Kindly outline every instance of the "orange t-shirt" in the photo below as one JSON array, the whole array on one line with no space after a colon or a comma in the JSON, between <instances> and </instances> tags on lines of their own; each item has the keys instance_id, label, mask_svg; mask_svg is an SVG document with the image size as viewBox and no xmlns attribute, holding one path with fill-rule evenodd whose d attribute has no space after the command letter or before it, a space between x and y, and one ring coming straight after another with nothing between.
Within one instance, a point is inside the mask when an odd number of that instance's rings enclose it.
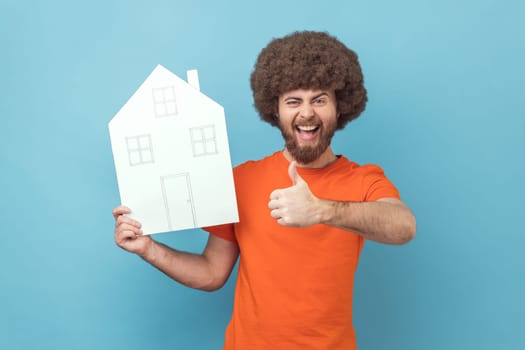
<instances>
[{"instance_id":1,"label":"orange t-shirt","mask_svg":"<svg viewBox=\"0 0 525 350\"><path fill-rule=\"evenodd\" d=\"M365 238L354 233L320 224L304 228L293 228L281 226L271 217L268 205L270 194L274 189L290 187L292 183L288 175L289 163L281 152L277 152L259 161L249 161L235 168L234 175L240 223L205 228L208 232L224 239L237 242L240 248L240 259L232 317L225 334L225 350L263 350L356 349L356 343L352 320L352 299L354 275ZM398 191L377 165L360 166L340 155L336 161L321 169L297 168L299 174L308 184L313 194L320 198L339 201L374 201L380 198L391 197L399 198Z\"/></svg>"}]
</instances>

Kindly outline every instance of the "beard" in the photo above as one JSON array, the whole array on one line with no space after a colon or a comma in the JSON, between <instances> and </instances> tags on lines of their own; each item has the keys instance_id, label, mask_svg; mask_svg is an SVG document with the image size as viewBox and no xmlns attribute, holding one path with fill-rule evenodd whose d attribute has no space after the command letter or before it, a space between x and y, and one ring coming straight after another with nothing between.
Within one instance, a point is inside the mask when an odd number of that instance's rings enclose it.
<instances>
[{"instance_id":1,"label":"beard","mask_svg":"<svg viewBox=\"0 0 525 350\"><path fill-rule=\"evenodd\" d=\"M285 147L294 159L301 164L308 164L318 159L326 150L330 145L336 130L336 122L325 125L320 123L319 135L317 144L313 146L307 145L300 146L294 131L296 129L295 122L292 126L292 131L287 130L282 124L278 124L285 142Z\"/></svg>"}]
</instances>

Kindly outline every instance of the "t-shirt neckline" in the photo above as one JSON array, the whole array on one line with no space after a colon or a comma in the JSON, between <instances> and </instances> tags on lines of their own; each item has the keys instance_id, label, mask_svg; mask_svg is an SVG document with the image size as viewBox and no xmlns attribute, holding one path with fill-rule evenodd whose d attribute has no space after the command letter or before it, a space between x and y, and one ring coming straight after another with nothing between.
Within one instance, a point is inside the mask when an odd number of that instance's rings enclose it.
<instances>
[{"instance_id":1,"label":"t-shirt neckline","mask_svg":"<svg viewBox=\"0 0 525 350\"><path fill-rule=\"evenodd\" d=\"M298 166L297 169L300 174L311 175L321 174L334 169L341 167L345 162L346 158L342 155L336 154L337 159L326 166L321 168L306 168ZM284 155L284 150L275 152L278 153L276 158L279 162L280 166L281 166L288 170L290 163Z\"/></svg>"}]
</instances>

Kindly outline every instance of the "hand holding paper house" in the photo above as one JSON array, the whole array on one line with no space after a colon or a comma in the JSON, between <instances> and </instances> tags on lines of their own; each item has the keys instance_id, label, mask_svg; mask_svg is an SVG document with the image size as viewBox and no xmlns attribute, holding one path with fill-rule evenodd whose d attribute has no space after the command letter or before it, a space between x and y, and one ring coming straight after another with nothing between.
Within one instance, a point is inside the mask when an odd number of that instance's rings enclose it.
<instances>
[{"instance_id":1,"label":"hand holding paper house","mask_svg":"<svg viewBox=\"0 0 525 350\"><path fill-rule=\"evenodd\" d=\"M188 83L159 64L134 94L109 123L109 128L121 202L132 209L131 217L141 222L145 234L157 233L234 222L238 222L238 215L224 112L223 107L199 91L197 71L188 71Z\"/></svg>"}]
</instances>

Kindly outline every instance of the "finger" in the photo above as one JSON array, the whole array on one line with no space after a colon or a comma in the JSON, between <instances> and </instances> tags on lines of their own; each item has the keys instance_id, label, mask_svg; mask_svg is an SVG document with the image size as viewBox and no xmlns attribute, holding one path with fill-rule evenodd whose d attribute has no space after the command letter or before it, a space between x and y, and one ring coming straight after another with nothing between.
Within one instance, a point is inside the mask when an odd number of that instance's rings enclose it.
<instances>
[{"instance_id":1,"label":"finger","mask_svg":"<svg viewBox=\"0 0 525 350\"><path fill-rule=\"evenodd\" d=\"M301 226L297 224L292 222L289 217L283 217L279 219L278 218L277 222L279 225L289 227L301 227Z\"/></svg>"},{"instance_id":2,"label":"finger","mask_svg":"<svg viewBox=\"0 0 525 350\"><path fill-rule=\"evenodd\" d=\"M269 209L277 209L279 208L279 204L278 200L274 199L273 199L269 201L268 205Z\"/></svg>"},{"instance_id":3,"label":"finger","mask_svg":"<svg viewBox=\"0 0 525 350\"><path fill-rule=\"evenodd\" d=\"M287 221L286 219L281 217L282 218L278 218L277 223L282 226L288 226Z\"/></svg>"},{"instance_id":4,"label":"finger","mask_svg":"<svg viewBox=\"0 0 525 350\"><path fill-rule=\"evenodd\" d=\"M127 241L136 239L138 236L136 233L131 230L120 230L115 232L115 241L120 244L121 243Z\"/></svg>"},{"instance_id":5,"label":"finger","mask_svg":"<svg viewBox=\"0 0 525 350\"><path fill-rule=\"evenodd\" d=\"M121 205L112 210L112 213L116 221L116 219L121 215L131 213L131 209L125 206Z\"/></svg>"},{"instance_id":6,"label":"finger","mask_svg":"<svg viewBox=\"0 0 525 350\"><path fill-rule=\"evenodd\" d=\"M292 161L288 169L288 173L293 185L296 185L298 182L303 181L299 174L298 175L297 167L297 163L294 161Z\"/></svg>"},{"instance_id":7,"label":"finger","mask_svg":"<svg viewBox=\"0 0 525 350\"><path fill-rule=\"evenodd\" d=\"M120 234L120 232L131 232L135 235L143 235L143 233L142 229L138 228L135 226L125 223L118 225L115 231L117 233L115 234Z\"/></svg>"},{"instance_id":8,"label":"finger","mask_svg":"<svg viewBox=\"0 0 525 350\"><path fill-rule=\"evenodd\" d=\"M117 226L124 223L140 228L142 226L140 222L137 221L126 216L120 215L122 216L118 216L116 224Z\"/></svg>"},{"instance_id":9,"label":"finger","mask_svg":"<svg viewBox=\"0 0 525 350\"><path fill-rule=\"evenodd\" d=\"M281 215L279 210L277 209L275 209L270 212L272 218L277 219L281 219Z\"/></svg>"},{"instance_id":10,"label":"finger","mask_svg":"<svg viewBox=\"0 0 525 350\"><path fill-rule=\"evenodd\" d=\"M123 214L130 213L131 211L131 209L123 205L119 205L112 210L112 214L115 216L121 215Z\"/></svg>"},{"instance_id":11,"label":"finger","mask_svg":"<svg viewBox=\"0 0 525 350\"><path fill-rule=\"evenodd\" d=\"M278 200L281 195L281 190L274 190L270 195L270 199L273 200Z\"/></svg>"},{"instance_id":12,"label":"finger","mask_svg":"<svg viewBox=\"0 0 525 350\"><path fill-rule=\"evenodd\" d=\"M118 246L126 250L128 250L139 238L139 236L131 234L127 235L118 237L115 241Z\"/></svg>"}]
</instances>

